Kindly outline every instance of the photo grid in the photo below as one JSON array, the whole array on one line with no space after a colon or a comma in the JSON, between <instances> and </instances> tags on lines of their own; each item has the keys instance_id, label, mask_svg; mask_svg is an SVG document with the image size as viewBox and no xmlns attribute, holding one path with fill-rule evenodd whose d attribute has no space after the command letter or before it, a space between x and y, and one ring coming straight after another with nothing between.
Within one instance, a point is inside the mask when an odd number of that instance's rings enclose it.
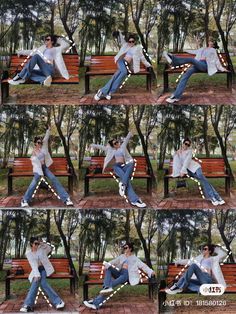
<instances>
[{"instance_id":1,"label":"photo grid","mask_svg":"<svg viewBox=\"0 0 236 314\"><path fill-rule=\"evenodd\" d=\"M236 308L236 95L235 82L236 48L236 3L232 1L135 1L28 1L0 2L0 71L1 77L0 100L0 313L111 313L151 314L184 313L236 313Z\"/></svg>"}]
</instances>

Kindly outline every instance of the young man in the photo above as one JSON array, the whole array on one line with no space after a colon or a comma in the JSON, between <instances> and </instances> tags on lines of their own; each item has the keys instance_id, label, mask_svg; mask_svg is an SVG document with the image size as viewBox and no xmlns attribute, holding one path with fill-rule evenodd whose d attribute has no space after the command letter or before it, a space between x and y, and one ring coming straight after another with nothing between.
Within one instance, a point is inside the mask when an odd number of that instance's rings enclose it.
<instances>
[{"instance_id":1,"label":"young man","mask_svg":"<svg viewBox=\"0 0 236 314\"><path fill-rule=\"evenodd\" d=\"M171 294L181 293L185 289L195 292L199 292L200 286L203 284L209 284L215 282L222 285L226 288L226 284L220 267L220 262L225 258L227 254L225 250L218 246L216 246L209 244L205 244L202 249L202 253L190 262L188 259L180 260L176 261L175 264L180 265L185 265L190 263L190 265L183 275L174 285L166 289L166 293ZM212 255L215 253L217 255ZM193 277L191 276L196 275Z\"/></svg>"},{"instance_id":2,"label":"young man","mask_svg":"<svg viewBox=\"0 0 236 314\"><path fill-rule=\"evenodd\" d=\"M144 263L137 257L133 254L134 248L133 243L127 242L123 247L124 253L111 261L109 263L105 262L104 263L106 271L105 272L105 276L103 285L103 289L101 290L99 295L92 300L84 301L84 305L89 308L96 310L100 308L105 300L107 296L113 292L113 288L128 281L133 286L139 284L140 278L139 269L141 269L150 277L155 276L155 272Z\"/></svg>"},{"instance_id":3,"label":"young man","mask_svg":"<svg viewBox=\"0 0 236 314\"><path fill-rule=\"evenodd\" d=\"M69 48L69 43L63 38L58 38L54 35L46 35L45 38L45 44L37 49L31 50L27 50L17 51L18 55L27 55L25 56L33 55L21 71L14 78L9 80L9 84L13 85L17 85L25 83L29 79L36 82L40 83L46 86L50 86L52 81L52 77L56 70L60 75L66 79L69 79L69 75L64 62L62 54L64 52ZM56 45L59 44L59 46Z\"/></svg>"}]
</instances>

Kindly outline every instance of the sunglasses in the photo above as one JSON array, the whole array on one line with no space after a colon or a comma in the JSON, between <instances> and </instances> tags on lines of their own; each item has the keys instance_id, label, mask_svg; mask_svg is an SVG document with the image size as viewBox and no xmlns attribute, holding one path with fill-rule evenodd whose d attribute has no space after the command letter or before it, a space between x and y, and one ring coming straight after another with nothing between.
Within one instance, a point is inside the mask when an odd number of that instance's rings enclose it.
<instances>
[{"instance_id":1,"label":"sunglasses","mask_svg":"<svg viewBox=\"0 0 236 314\"><path fill-rule=\"evenodd\" d=\"M39 245L39 242L34 242L34 245Z\"/></svg>"},{"instance_id":2,"label":"sunglasses","mask_svg":"<svg viewBox=\"0 0 236 314\"><path fill-rule=\"evenodd\" d=\"M113 141L113 145L115 145L119 143L119 141L115 141L114 143Z\"/></svg>"},{"instance_id":3,"label":"sunglasses","mask_svg":"<svg viewBox=\"0 0 236 314\"><path fill-rule=\"evenodd\" d=\"M190 143L184 143L184 145L188 146L189 147L190 147Z\"/></svg>"},{"instance_id":4,"label":"sunglasses","mask_svg":"<svg viewBox=\"0 0 236 314\"><path fill-rule=\"evenodd\" d=\"M207 248L209 247L204 247L203 249L204 251L209 249Z\"/></svg>"},{"instance_id":5,"label":"sunglasses","mask_svg":"<svg viewBox=\"0 0 236 314\"><path fill-rule=\"evenodd\" d=\"M128 249L128 246L122 247L124 248L124 250Z\"/></svg>"},{"instance_id":6,"label":"sunglasses","mask_svg":"<svg viewBox=\"0 0 236 314\"><path fill-rule=\"evenodd\" d=\"M50 41L52 39L50 38L45 38L45 41Z\"/></svg>"},{"instance_id":7,"label":"sunglasses","mask_svg":"<svg viewBox=\"0 0 236 314\"><path fill-rule=\"evenodd\" d=\"M38 141L35 143L39 144L42 144L42 141Z\"/></svg>"},{"instance_id":8,"label":"sunglasses","mask_svg":"<svg viewBox=\"0 0 236 314\"><path fill-rule=\"evenodd\" d=\"M127 42L131 43L135 43L135 41L134 40L130 40Z\"/></svg>"}]
</instances>

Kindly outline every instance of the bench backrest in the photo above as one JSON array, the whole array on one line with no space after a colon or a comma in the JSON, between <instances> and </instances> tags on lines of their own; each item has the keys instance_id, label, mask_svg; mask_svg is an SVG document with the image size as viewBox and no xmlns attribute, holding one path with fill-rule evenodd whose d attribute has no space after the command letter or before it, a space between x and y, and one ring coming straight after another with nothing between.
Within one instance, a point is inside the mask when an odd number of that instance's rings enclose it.
<instances>
[{"instance_id":1,"label":"bench backrest","mask_svg":"<svg viewBox=\"0 0 236 314\"><path fill-rule=\"evenodd\" d=\"M12 171L14 173L22 173L26 172L29 173L33 171L32 165L31 161L29 157L15 157L13 162ZM68 172L68 166L67 161L65 157L54 157L53 160L53 164L49 167L52 172L58 174Z\"/></svg>"},{"instance_id":2,"label":"bench backrest","mask_svg":"<svg viewBox=\"0 0 236 314\"><path fill-rule=\"evenodd\" d=\"M69 73L70 78L78 79L79 67L79 58L77 54L63 54L63 58L67 69ZM27 56L22 56L18 57L17 55L13 54L11 57L9 73L9 76L12 77L16 71L21 71L24 65L25 65L24 60L26 60Z\"/></svg>"},{"instance_id":3,"label":"bench backrest","mask_svg":"<svg viewBox=\"0 0 236 314\"><path fill-rule=\"evenodd\" d=\"M209 174L225 174L226 172L226 170L224 160L223 158L198 158L203 162L200 162L196 160L193 158L193 160L197 162L201 165L203 173L206 175ZM171 160L169 166L169 173L172 173L173 165L173 160Z\"/></svg>"},{"instance_id":4,"label":"bench backrest","mask_svg":"<svg viewBox=\"0 0 236 314\"><path fill-rule=\"evenodd\" d=\"M136 165L136 169L135 173L138 174L146 174L148 173L148 169L145 157L143 156L135 156L137 157L132 157L137 161ZM102 156L92 156L90 161L89 172L93 172L96 168L103 168L104 158L106 157ZM112 167L110 167L108 166L105 171L105 173L110 173L108 172L113 171Z\"/></svg>"},{"instance_id":5,"label":"bench backrest","mask_svg":"<svg viewBox=\"0 0 236 314\"><path fill-rule=\"evenodd\" d=\"M105 276L105 268L103 268L103 263L101 262L90 262L89 270L88 275L88 280L91 280L98 281L98 282L103 280ZM146 282L148 281L147 274L142 270L140 270L140 281L142 282Z\"/></svg>"},{"instance_id":6,"label":"bench backrest","mask_svg":"<svg viewBox=\"0 0 236 314\"><path fill-rule=\"evenodd\" d=\"M236 263L229 263L221 265L221 268L225 281L227 285L234 285L235 287L235 293L236 291ZM180 272L183 268L184 267L180 265L176 266L175 264L169 264L168 267L168 271L166 279L167 285L171 284L175 279L176 282L175 278ZM232 290L232 287L229 289ZM179 278L178 276L178 278L177 281Z\"/></svg>"},{"instance_id":7,"label":"bench backrest","mask_svg":"<svg viewBox=\"0 0 236 314\"><path fill-rule=\"evenodd\" d=\"M91 58L89 64L89 71L97 71L110 70L115 72L117 69L117 65L114 60L114 55L106 55L102 56L91 56ZM142 62L140 65L141 70L142 69L146 69L146 68Z\"/></svg>"},{"instance_id":8,"label":"bench backrest","mask_svg":"<svg viewBox=\"0 0 236 314\"><path fill-rule=\"evenodd\" d=\"M70 274L70 270L69 261L67 258L50 258L50 261L54 267L55 273L59 274L60 273L66 274ZM14 259L16 258L12 259L12 262L10 271L12 274L16 272L17 268L22 267L24 271L24 274L29 274L31 271L32 270L30 265L27 259L26 258L18 259Z\"/></svg>"}]
</instances>

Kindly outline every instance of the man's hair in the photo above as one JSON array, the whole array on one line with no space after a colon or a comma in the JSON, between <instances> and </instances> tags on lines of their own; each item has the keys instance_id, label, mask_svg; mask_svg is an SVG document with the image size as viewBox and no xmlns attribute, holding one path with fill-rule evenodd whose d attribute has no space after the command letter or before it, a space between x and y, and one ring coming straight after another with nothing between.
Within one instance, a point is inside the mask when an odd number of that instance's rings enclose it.
<instances>
[{"instance_id":1,"label":"man's hair","mask_svg":"<svg viewBox=\"0 0 236 314\"><path fill-rule=\"evenodd\" d=\"M137 36L134 34L129 34L129 35L127 39L127 43L131 38L135 40L136 43L137 41Z\"/></svg>"},{"instance_id":2,"label":"man's hair","mask_svg":"<svg viewBox=\"0 0 236 314\"><path fill-rule=\"evenodd\" d=\"M207 246L209 251L210 255L213 255L215 249L215 245L211 244L205 244L203 247Z\"/></svg>"},{"instance_id":3,"label":"man's hair","mask_svg":"<svg viewBox=\"0 0 236 314\"><path fill-rule=\"evenodd\" d=\"M114 139L109 140L108 142L111 147L114 147L113 141L117 140L113 138Z\"/></svg>"},{"instance_id":4,"label":"man's hair","mask_svg":"<svg viewBox=\"0 0 236 314\"><path fill-rule=\"evenodd\" d=\"M36 136L34 139L34 143L36 144L38 140L41 140L43 143L43 138L39 136Z\"/></svg>"},{"instance_id":5,"label":"man's hair","mask_svg":"<svg viewBox=\"0 0 236 314\"><path fill-rule=\"evenodd\" d=\"M123 246L124 248L124 246L128 246L130 249L132 253L134 250L134 243L130 242L126 242Z\"/></svg>"},{"instance_id":6,"label":"man's hair","mask_svg":"<svg viewBox=\"0 0 236 314\"><path fill-rule=\"evenodd\" d=\"M31 237L30 240L30 246L32 246L35 241L38 241L38 237Z\"/></svg>"},{"instance_id":7,"label":"man's hair","mask_svg":"<svg viewBox=\"0 0 236 314\"><path fill-rule=\"evenodd\" d=\"M191 140L189 138L185 138L183 141L184 144L187 140L191 145Z\"/></svg>"},{"instance_id":8,"label":"man's hair","mask_svg":"<svg viewBox=\"0 0 236 314\"><path fill-rule=\"evenodd\" d=\"M45 38L50 37L54 47L55 45L56 47L57 41L57 36L52 34L49 34L47 35L43 38L47 39Z\"/></svg>"}]
</instances>

